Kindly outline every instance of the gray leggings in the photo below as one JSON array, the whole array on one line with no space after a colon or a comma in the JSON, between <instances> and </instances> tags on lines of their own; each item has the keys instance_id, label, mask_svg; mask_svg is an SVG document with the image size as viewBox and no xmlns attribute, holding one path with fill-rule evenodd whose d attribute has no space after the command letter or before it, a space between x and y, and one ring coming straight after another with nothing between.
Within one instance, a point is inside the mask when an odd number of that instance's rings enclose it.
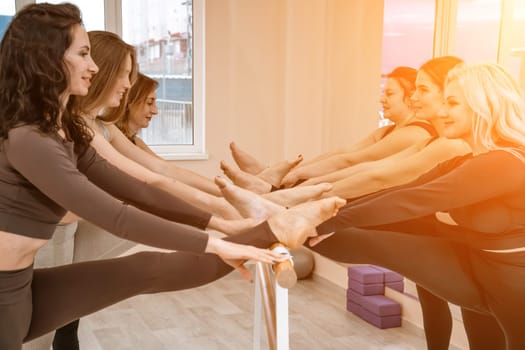
<instances>
[{"instance_id":1,"label":"gray leggings","mask_svg":"<svg viewBox=\"0 0 525 350\"><path fill-rule=\"evenodd\" d=\"M210 254L202 255L180 252L173 253L143 252L120 258L87 262L34 270L32 266L22 270L0 272L0 284L2 288L0 295L0 350L20 350L22 342L36 338L73 320L96 311L130 297L141 294L180 290L196 287L218 279L231 271L229 266L220 262L216 256Z\"/></svg>"},{"instance_id":2,"label":"gray leggings","mask_svg":"<svg viewBox=\"0 0 525 350\"><path fill-rule=\"evenodd\" d=\"M198 254L183 252L164 253L156 252L142 252L133 255L112 259L84 262L48 268L35 269L31 266L21 270L0 272L0 350L20 350L23 342L36 338L81 317L92 313L123 300L136 295L181 290L197 287L219 279L232 271L231 267L223 262L218 256L211 254ZM277 241L266 222L246 233L225 238L225 240L266 248Z\"/></svg>"}]
</instances>

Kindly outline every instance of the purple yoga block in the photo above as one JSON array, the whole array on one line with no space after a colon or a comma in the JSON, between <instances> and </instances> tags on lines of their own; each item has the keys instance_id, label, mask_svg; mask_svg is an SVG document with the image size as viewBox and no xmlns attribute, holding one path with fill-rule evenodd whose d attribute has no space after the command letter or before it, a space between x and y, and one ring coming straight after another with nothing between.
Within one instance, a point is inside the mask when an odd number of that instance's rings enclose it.
<instances>
[{"instance_id":1,"label":"purple yoga block","mask_svg":"<svg viewBox=\"0 0 525 350\"><path fill-rule=\"evenodd\" d=\"M397 327L401 326L401 315L381 316L376 315L362 307L356 314L368 322L374 325L379 328L383 329Z\"/></svg>"},{"instance_id":2,"label":"purple yoga block","mask_svg":"<svg viewBox=\"0 0 525 350\"><path fill-rule=\"evenodd\" d=\"M400 281L398 282L389 282L385 283L385 286L402 293L404 292L404 281Z\"/></svg>"},{"instance_id":3,"label":"purple yoga block","mask_svg":"<svg viewBox=\"0 0 525 350\"><path fill-rule=\"evenodd\" d=\"M382 295L372 295L368 296L363 296L361 300L361 307L369 311L378 316L384 316L401 315L401 305L397 302L386 297Z\"/></svg>"},{"instance_id":4,"label":"purple yoga block","mask_svg":"<svg viewBox=\"0 0 525 350\"><path fill-rule=\"evenodd\" d=\"M363 284L374 283L383 283L384 281L383 272L378 270L372 266L366 265L361 266L352 266L348 267L348 278L355 280Z\"/></svg>"},{"instance_id":5,"label":"purple yoga block","mask_svg":"<svg viewBox=\"0 0 525 350\"><path fill-rule=\"evenodd\" d=\"M384 281L385 283L392 282L396 282L403 281L404 279L402 275L396 272L390 270L386 268L374 265L372 265L373 267L379 271L383 272L384 276Z\"/></svg>"},{"instance_id":6,"label":"purple yoga block","mask_svg":"<svg viewBox=\"0 0 525 350\"><path fill-rule=\"evenodd\" d=\"M347 299L347 303L346 303L348 311L353 313L358 314L361 312L362 307L358 304L349 299Z\"/></svg>"},{"instance_id":7,"label":"purple yoga block","mask_svg":"<svg viewBox=\"0 0 525 350\"><path fill-rule=\"evenodd\" d=\"M360 305L362 305L362 301L363 297L365 297L364 295L360 294L349 288L347 290L347 300L349 300Z\"/></svg>"},{"instance_id":8,"label":"purple yoga block","mask_svg":"<svg viewBox=\"0 0 525 350\"><path fill-rule=\"evenodd\" d=\"M401 305L397 302L388 298L383 295L362 295L356 292L351 289L347 289L347 301L357 304L371 312L379 316L384 316L397 315L401 314Z\"/></svg>"},{"instance_id":9,"label":"purple yoga block","mask_svg":"<svg viewBox=\"0 0 525 350\"><path fill-rule=\"evenodd\" d=\"M361 283L358 281L350 278L348 281L348 288L362 295L383 295L384 293L384 283L369 283L365 284Z\"/></svg>"}]
</instances>

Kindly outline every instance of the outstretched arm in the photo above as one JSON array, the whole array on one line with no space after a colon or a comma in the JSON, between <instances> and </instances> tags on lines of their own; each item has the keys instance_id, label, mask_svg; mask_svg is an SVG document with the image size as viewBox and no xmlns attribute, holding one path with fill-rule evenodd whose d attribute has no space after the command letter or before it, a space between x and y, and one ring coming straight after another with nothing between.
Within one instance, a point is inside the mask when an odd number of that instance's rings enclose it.
<instances>
[{"instance_id":1,"label":"outstretched arm","mask_svg":"<svg viewBox=\"0 0 525 350\"><path fill-rule=\"evenodd\" d=\"M185 225L175 223L169 220L190 222L195 226L203 228L209 223L210 215L196 209L188 210L188 205L163 191L152 187L120 171L101 159L92 148L88 149L80 160L78 167L75 162L71 143L67 144L51 136L43 135L34 127L21 127L10 131L9 139L4 142L5 151L10 164L17 171L42 193L62 207L114 234L137 242L161 248L199 252L203 252L207 244L208 234ZM97 177L105 170L111 171L107 176L106 183L102 183L99 187L90 181L87 176L80 172L79 167L87 173L98 168ZM140 198L142 210L122 202L106 192L111 181L115 182L113 194L123 200ZM162 216L158 217L144 210L147 210Z\"/></svg>"},{"instance_id":2,"label":"outstretched arm","mask_svg":"<svg viewBox=\"0 0 525 350\"><path fill-rule=\"evenodd\" d=\"M203 210L207 211L220 216L226 219L239 219L240 215L230 204L221 197L217 197L169 177L156 173L128 158L119 152L103 137L96 132L91 144L100 155L118 168L140 180L164 190ZM133 145L136 152L141 151Z\"/></svg>"},{"instance_id":3,"label":"outstretched arm","mask_svg":"<svg viewBox=\"0 0 525 350\"><path fill-rule=\"evenodd\" d=\"M167 161L157 156L154 156L133 144L115 125L111 124L107 126L111 134L111 144L121 153L128 158L155 172L177 180L208 193L217 196L221 196L220 192L215 185L212 180L194 172L177 166L175 162Z\"/></svg>"},{"instance_id":4,"label":"outstretched arm","mask_svg":"<svg viewBox=\"0 0 525 350\"><path fill-rule=\"evenodd\" d=\"M429 172L410 183L363 197L351 203L341 210L337 216L318 227L318 233L327 233L346 227L363 227L381 225L410 220L433 214L440 211L446 212L492 199L514 194L518 191L522 191L525 180L525 166L522 160L507 151L492 151L476 156L468 156L458 157L440 164Z\"/></svg>"},{"instance_id":5,"label":"outstretched arm","mask_svg":"<svg viewBox=\"0 0 525 350\"><path fill-rule=\"evenodd\" d=\"M408 157L400 159L390 157L384 160L375 162L375 166L370 169L333 183L333 189L328 192L324 195L336 195L346 198L354 198L410 182L431 170L438 164L452 158L466 154L471 152L469 146L461 139L454 140L442 138L433 142L418 152Z\"/></svg>"},{"instance_id":6,"label":"outstretched arm","mask_svg":"<svg viewBox=\"0 0 525 350\"><path fill-rule=\"evenodd\" d=\"M335 155L354 152L363 149L372 145L379 141L383 136L392 126L386 126L377 129L370 133L367 137L351 145L344 147L331 151L326 152L312 159L303 162L300 166L304 166L313 163L317 162Z\"/></svg>"},{"instance_id":7,"label":"outstretched arm","mask_svg":"<svg viewBox=\"0 0 525 350\"><path fill-rule=\"evenodd\" d=\"M370 146L357 151L333 156L311 164L294 169L283 179L283 185L287 186L291 186L299 181L319 176L339 170L362 162L381 159L396 153L404 149L429 138L428 132L419 126L406 126L391 133L384 138Z\"/></svg>"},{"instance_id":8,"label":"outstretched arm","mask_svg":"<svg viewBox=\"0 0 525 350\"><path fill-rule=\"evenodd\" d=\"M137 136L136 135L134 139L135 143L135 147L136 146L143 150L151 155L160 159L163 159L148 146L140 137Z\"/></svg>"},{"instance_id":9,"label":"outstretched arm","mask_svg":"<svg viewBox=\"0 0 525 350\"><path fill-rule=\"evenodd\" d=\"M382 166L388 162L393 162L404 159L420 151L423 148L423 142L409 147L397 153L385 158L373 161L363 162L328 174L321 176L312 178L300 184L299 186L311 185L321 183L333 183L350 177L362 172L366 172ZM424 144L426 144L428 140L424 140Z\"/></svg>"},{"instance_id":10,"label":"outstretched arm","mask_svg":"<svg viewBox=\"0 0 525 350\"><path fill-rule=\"evenodd\" d=\"M216 254L225 259L255 259L265 262L270 262L280 259L277 255L265 250L239 246L208 235L204 232L195 228L175 222L185 215L196 226L205 227L210 217L206 212L196 216L197 210L186 211L180 209L181 201L161 190L150 186L119 170L100 157L91 146L77 161L73 151L73 144L52 136L44 135L34 127L20 127L10 132L9 137L3 144L6 157L11 167L19 173L35 187L35 200L46 197L66 209L110 232L125 239L159 248L200 253L207 252ZM114 198L111 194L125 201Z\"/></svg>"}]
</instances>

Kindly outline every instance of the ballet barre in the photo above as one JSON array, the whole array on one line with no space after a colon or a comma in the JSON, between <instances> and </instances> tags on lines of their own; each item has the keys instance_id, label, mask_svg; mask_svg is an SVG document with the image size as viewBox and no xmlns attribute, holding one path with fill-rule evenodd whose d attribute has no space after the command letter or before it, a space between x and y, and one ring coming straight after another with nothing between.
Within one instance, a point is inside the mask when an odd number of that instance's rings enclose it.
<instances>
[{"instance_id":1,"label":"ballet barre","mask_svg":"<svg viewBox=\"0 0 525 350\"><path fill-rule=\"evenodd\" d=\"M260 350L261 338L261 324L264 317L268 341L268 346L270 350L289 350L289 344L288 303L288 289L294 286L297 281L297 276L293 266L292 258L288 249L280 243L276 243L269 248L275 252L290 256L291 258L282 262L271 266L268 264L256 263L255 284L254 321L254 329L253 350Z\"/></svg>"}]
</instances>

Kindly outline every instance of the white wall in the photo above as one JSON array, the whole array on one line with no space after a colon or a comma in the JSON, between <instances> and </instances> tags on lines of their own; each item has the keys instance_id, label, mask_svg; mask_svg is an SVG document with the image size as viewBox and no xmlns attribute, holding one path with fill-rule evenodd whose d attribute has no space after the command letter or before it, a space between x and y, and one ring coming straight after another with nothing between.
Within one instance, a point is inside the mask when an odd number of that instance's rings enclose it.
<instances>
[{"instance_id":1,"label":"white wall","mask_svg":"<svg viewBox=\"0 0 525 350\"><path fill-rule=\"evenodd\" d=\"M264 161L270 163L301 154L308 158L326 150L353 142L376 127L379 93L383 0L207 0L206 5L206 76L206 142L209 159L205 161L186 161L181 164L209 176L220 174L219 161L223 159L232 163L228 147L229 141L234 141Z\"/></svg>"}]
</instances>

